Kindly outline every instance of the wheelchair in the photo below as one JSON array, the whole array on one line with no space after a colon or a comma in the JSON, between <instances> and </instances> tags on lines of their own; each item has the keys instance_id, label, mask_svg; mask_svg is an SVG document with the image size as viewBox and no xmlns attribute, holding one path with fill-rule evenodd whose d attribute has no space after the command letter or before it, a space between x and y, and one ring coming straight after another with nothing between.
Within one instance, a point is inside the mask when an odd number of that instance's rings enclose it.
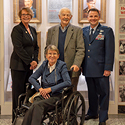
<instances>
[{"instance_id":1,"label":"wheelchair","mask_svg":"<svg viewBox=\"0 0 125 125\"><path fill-rule=\"evenodd\" d=\"M85 114L85 102L83 97L80 92L77 91L73 92L73 85L69 87L63 89L61 97L61 99L56 102L55 107L56 108L51 111L47 112L41 125L82 125L84 124ZM27 83L26 89L26 93L22 94L18 97L18 107L16 109L15 115L15 119L13 123L13 125L21 125L26 112L29 108L30 108L31 104L28 100L29 100L29 96L30 97L37 91L33 88L34 89L28 89L29 87L29 83ZM70 72L69 70L70 79L72 75L72 74L71 70Z\"/></svg>"}]
</instances>

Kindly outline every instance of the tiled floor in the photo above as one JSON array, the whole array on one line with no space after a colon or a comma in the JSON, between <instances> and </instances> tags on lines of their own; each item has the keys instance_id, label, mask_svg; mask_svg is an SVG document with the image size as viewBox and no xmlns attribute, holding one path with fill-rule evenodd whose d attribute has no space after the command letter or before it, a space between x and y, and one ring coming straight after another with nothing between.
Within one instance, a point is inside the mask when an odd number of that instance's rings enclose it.
<instances>
[{"instance_id":1,"label":"tiled floor","mask_svg":"<svg viewBox=\"0 0 125 125\"><path fill-rule=\"evenodd\" d=\"M118 115L109 115L109 119L107 120L106 125L125 125L125 114L120 114ZM11 116L1 116L0 114L0 125L11 125ZM84 125L98 125L98 119L94 120L90 119L92 120L85 121Z\"/></svg>"},{"instance_id":2,"label":"tiled floor","mask_svg":"<svg viewBox=\"0 0 125 125\"><path fill-rule=\"evenodd\" d=\"M125 114L120 114L118 115L109 115L109 119L106 121L106 125L125 125ZM98 125L99 122L98 119L94 120L92 119L84 122L86 123L83 125Z\"/></svg>"}]
</instances>

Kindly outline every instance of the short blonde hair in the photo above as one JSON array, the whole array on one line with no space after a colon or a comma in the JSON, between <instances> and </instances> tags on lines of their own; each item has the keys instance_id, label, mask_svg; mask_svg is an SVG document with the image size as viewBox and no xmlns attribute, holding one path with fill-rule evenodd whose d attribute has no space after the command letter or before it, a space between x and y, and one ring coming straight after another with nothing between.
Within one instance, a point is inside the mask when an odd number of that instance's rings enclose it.
<instances>
[{"instance_id":1,"label":"short blonde hair","mask_svg":"<svg viewBox=\"0 0 125 125\"><path fill-rule=\"evenodd\" d=\"M21 9L18 14L18 15L20 18L21 20L22 10L24 10L28 12L28 13L31 17L31 19L34 15L32 10L28 7L25 7L21 8Z\"/></svg>"},{"instance_id":2,"label":"short blonde hair","mask_svg":"<svg viewBox=\"0 0 125 125\"><path fill-rule=\"evenodd\" d=\"M54 45L49 45L45 50L45 54L49 53L48 52L48 50L56 51L59 55L59 51L58 48Z\"/></svg>"}]
</instances>

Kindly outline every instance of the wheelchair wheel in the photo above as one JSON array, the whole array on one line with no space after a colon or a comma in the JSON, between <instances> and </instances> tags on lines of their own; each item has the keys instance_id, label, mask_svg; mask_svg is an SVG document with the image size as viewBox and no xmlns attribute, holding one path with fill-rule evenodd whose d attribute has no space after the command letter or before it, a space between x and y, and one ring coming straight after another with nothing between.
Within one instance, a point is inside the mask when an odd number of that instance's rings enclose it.
<instances>
[{"instance_id":1,"label":"wheelchair wheel","mask_svg":"<svg viewBox=\"0 0 125 125\"><path fill-rule=\"evenodd\" d=\"M64 108L63 117L63 125L83 125L85 117L85 104L83 96L80 94L81 93L77 91L72 93L67 101L67 102Z\"/></svg>"}]
</instances>

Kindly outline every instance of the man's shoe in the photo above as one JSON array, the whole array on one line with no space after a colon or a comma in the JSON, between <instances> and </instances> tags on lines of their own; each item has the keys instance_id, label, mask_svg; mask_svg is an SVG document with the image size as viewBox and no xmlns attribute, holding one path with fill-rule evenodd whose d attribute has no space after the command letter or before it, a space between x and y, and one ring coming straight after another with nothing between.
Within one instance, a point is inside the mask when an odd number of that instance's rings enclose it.
<instances>
[{"instance_id":1,"label":"man's shoe","mask_svg":"<svg viewBox=\"0 0 125 125\"><path fill-rule=\"evenodd\" d=\"M99 125L106 125L106 122L100 122Z\"/></svg>"},{"instance_id":2,"label":"man's shoe","mask_svg":"<svg viewBox=\"0 0 125 125\"><path fill-rule=\"evenodd\" d=\"M98 117L99 116L95 116L85 115L85 120L93 119L97 119Z\"/></svg>"}]
</instances>

